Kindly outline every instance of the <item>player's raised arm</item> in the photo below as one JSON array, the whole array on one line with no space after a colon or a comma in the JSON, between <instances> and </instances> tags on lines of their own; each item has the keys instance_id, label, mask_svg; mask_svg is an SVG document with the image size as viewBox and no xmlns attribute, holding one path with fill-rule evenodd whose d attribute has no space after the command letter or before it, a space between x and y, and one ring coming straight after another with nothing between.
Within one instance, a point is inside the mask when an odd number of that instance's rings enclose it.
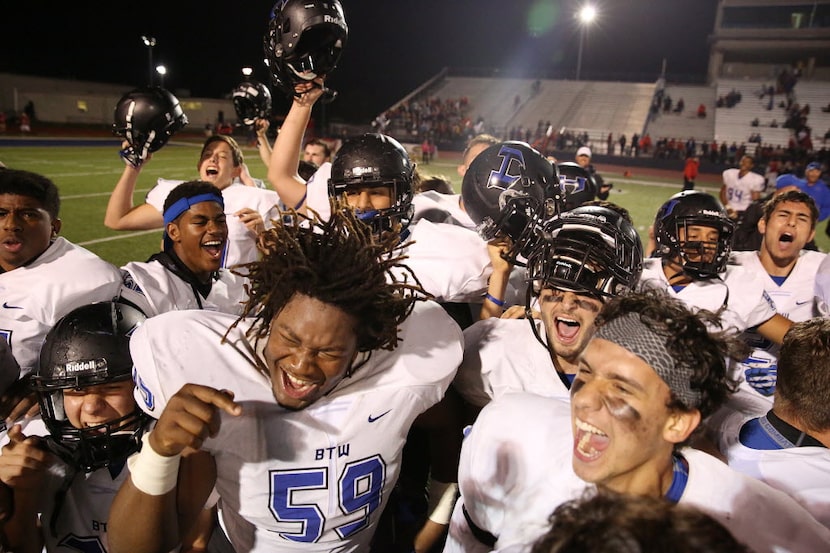
<instances>
[{"instance_id":1,"label":"player's raised arm","mask_svg":"<svg viewBox=\"0 0 830 553\"><path fill-rule=\"evenodd\" d=\"M129 459L130 477L121 488L113 502L110 514L110 553L166 552L177 546L195 523L214 485L216 471L213 459L207 452L197 451L205 439L216 434L220 426L220 409L235 416L241 413L241 407L233 401L231 393L204 386L187 384L169 400L153 431L145 435L141 452ZM135 520L141 520L142 524L136 525Z\"/></svg>"}]
</instances>

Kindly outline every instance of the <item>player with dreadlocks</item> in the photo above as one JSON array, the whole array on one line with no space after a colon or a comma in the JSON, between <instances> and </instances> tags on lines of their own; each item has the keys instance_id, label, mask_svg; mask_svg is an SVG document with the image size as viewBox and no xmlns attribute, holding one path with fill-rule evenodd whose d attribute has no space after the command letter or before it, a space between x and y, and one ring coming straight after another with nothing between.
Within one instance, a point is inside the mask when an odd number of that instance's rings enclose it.
<instances>
[{"instance_id":1,"label":"player with dreadlocks","mask_svg":"<svg viewBox=\"0 0 830 553\"><path fill-rule=\"evenodd\" d=\"M147 320L131 340L138 399L145 412L158 418L114 503L109 521L111 553L168 550L178 543L215 489L222 502L222 518L229 538L237 551L272 551L300 547L308 551L367 551L379 518L399 474L402 448L413 419L442 398L461 359L461 332L440 306L425 300L414 278L392 278L392 269L401 270L402 258L394 253L399 241L393 234L379 241L351 210L333 205L329 220L295 214L293 223L275 226L260 237L261 260L246 266L251 284L243 318L220 313L189 311L170 312ZM143 520L139 530L132 521Z\"/></svg>"}]
</instances>

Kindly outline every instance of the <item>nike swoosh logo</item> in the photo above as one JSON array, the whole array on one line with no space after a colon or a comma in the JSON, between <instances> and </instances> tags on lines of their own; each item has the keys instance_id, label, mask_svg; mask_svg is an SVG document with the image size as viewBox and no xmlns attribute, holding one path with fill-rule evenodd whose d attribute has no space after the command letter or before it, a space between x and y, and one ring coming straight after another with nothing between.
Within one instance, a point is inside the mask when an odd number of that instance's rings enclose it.
<instances>
[{"instance_id":1,"label":"nike swoosh logo","mask_svg":"<svg viewBox=\"0 0 830 553\"><path fill-rule=\"evenodd\" d=\"M4 308L9 309L23 309L23 307L21 306L14 306L10 305L6 302L4 302L3 305Z\"/></svg>"},{"instance_id":2,"label":"nike swoosh logo","mask_svg":"<svg viewBox=\"0 0 830 553\"><path fill-rule=\"evenodd\" d=\"M814 300L807 300L803 301L796 301L796 305L798 306L803 305L809 303L810 303Z\"/></svg>"},{"instance_id":3,"label":"nike swoosh logo","mask_svg":"<svg viewBox=\"0 0 830 553\"><path fill-rule=\"evenodd\" d=\"M368 421L369 423L373 423L387 414L391 411L391 409L375 417L371 415L368 416Z\"/></svg>"}]
</instances>

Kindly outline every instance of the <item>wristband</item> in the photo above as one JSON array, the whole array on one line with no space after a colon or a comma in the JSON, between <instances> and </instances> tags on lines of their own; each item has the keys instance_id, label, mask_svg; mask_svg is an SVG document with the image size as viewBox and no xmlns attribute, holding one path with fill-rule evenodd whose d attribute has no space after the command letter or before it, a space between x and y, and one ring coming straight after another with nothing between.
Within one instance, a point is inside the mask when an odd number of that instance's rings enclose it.
<instances>
[{"instance_id":1,"label":"wristband","mask_svg":"<svg viewBox=\"0 0 830 553\"><path fill-rule=\"evenodd\" d=\"M449 524L457 497L458 489L457 483L447 483L431 480L429 485L428 508L430 513L428 519L438 524L445 525Z\"/></svg>"},{"instance_id":2,"label":"wristband","mask_svg":"<svg viewBox=\"0 0 830 553\"><path fill-rule=\"evenodd\" d=\"M149 443L150 432L145 432L142 438L142 447L139 453L135 454L128 458L128 465L132 482L137 489L148 495L157 496L164 495L176 487L181 454L170 456L162 456L153 449Z\"/></svg>"},{"instance_id":3,"label":"wristband","mask_svg":"<svg viewBox=\"0 0 830 553\"><path fill-rule=\"evenodd\" d=\"M505 303L505 301L497 298L488 293L485 293L485 298L490 301L494 304L500 307L504 307Z\"/></svg>"}]
</instances>

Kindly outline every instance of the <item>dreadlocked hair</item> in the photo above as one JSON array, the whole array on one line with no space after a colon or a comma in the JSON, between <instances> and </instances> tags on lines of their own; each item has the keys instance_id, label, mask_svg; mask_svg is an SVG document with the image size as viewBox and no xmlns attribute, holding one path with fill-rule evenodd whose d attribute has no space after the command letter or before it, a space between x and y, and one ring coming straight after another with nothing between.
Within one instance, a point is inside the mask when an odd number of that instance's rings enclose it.
<instances>
[{"instance_id":1,"label":"dreadlocked hair","mask_svg":"<svg viewBox=\"0 0 830 553\"><path fill-rule=\"evenodd\" d=\"M249 316L254 320L246 334L256 339L266 338L271 322L297 293L337 307L356 319L357 347L362 353L378 349L393 350L399 341L398 328L414 308L415 302L428 297L410 268L402 262L407 258L401 253L400 236L392 231L379 236L373 235L371 227L359 220L352 209L335 199L331 199L331 217L326 222L313 210L310 216L291 210L274 222L274 228L260 233L257 244L262 259L238 267L234 272L248 278L246 289L248 296L241 315L231 328Z\"/></svg>"}]
</instances>

